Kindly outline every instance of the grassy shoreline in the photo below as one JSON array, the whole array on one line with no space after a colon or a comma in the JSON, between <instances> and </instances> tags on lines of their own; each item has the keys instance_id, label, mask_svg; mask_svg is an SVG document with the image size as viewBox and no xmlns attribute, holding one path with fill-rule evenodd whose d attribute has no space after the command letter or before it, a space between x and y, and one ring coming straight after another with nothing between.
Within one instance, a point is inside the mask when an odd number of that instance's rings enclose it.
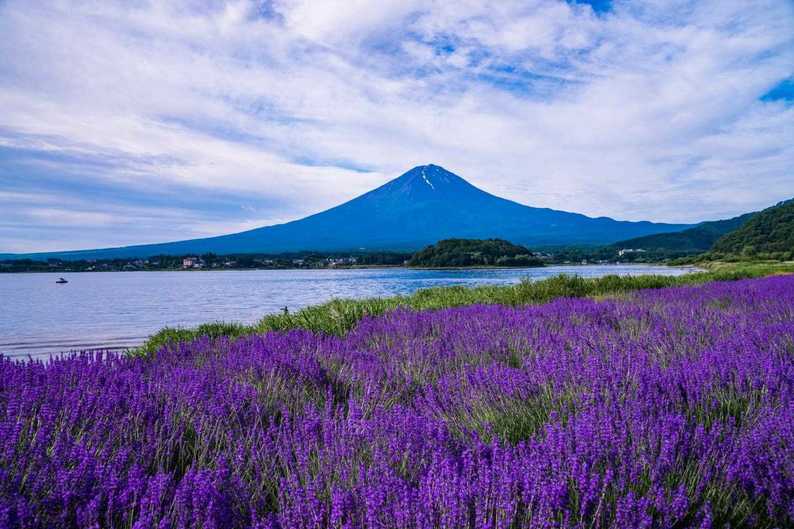
<instances>
[{"instance_id":1,"label":"grassy shoreline","mask_svg":"<svg viewBox=\"0 0 794 529\"><path fill-rule=\"evenodd\" d=\"M475 304L516 306L543 303L562 297L607 297L620 295L639 290L698 284L713 281L730 281L784 273L794 273L794 262L755 262L739 263L707 262L694 265L707 270L676 276L647 275L643 276L620 276L610 275L597 278L585 278L574 275L560 275L537 281L524 280L514 285L486 285L475 287L452 286L423 289L409 295L384 298L337 299L321 304L307 307L293 313L267 315L254 325L225 322L206 323L194 328L164 328L153 335L141 346L130 351L131 355L144 356L154 355L160 348L206 336L215 339L223 337L236 338L253 334L298 329L343 336L364 317L380 315L399 308L418 310L432 310Z\"/></svg>"}]
</instances>

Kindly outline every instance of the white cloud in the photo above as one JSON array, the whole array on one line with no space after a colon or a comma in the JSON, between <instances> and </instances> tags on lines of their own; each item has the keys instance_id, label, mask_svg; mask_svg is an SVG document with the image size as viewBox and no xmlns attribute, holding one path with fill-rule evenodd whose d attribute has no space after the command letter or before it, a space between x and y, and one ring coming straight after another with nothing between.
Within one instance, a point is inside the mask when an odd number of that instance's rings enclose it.
<instances>
[{"instance_id":1,"label":"white cloud","mask_svg":"<svg viewBox=\"0 0 794 529\"><path fill-rule=\"evenodd\" d=\"M794 7L786 0L760 0L750 9L740 0L615 2L614 11L597 17L588 6L550 0L487 2L281 0L268 3L240 0L225 2L34 2L10 0L0 4L0 146L105 160L100 178L139 190L164 182L201 189L246 193L284 205L261 214L261 222L309 213L356 195L419 163L439 162L486 189L529 204L632 219L694 221L741 213L791 195L790 169L794 164L791 105L761 102L758 97L792 72L794 61ZM48 156L43 161L56 176L59 162Z\"/></svg>"},{"instance_id":2,"label":"white cloud","mask_svg":"<svg viewBox=\"0 0 794 529\"><path fill-rule=\"evenodd\" d=\"M367 0L275 0L274 7L284 18L286 27L295 33L311 40L329 45L338 45L345 46L365 38L386 28L400 32L402 19L422 6L422 2L415 0L381 0L374 2Z\"/></svg>"}]
</instances>

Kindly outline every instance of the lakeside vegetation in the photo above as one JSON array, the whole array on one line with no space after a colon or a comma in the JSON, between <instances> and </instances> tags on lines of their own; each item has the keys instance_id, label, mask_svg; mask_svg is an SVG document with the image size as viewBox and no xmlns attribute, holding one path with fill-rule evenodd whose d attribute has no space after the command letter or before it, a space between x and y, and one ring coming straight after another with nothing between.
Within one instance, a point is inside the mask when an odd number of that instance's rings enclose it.
<instances>
[{"instance_id":1,"label":"lakeside vegetation","mask_svg":"<svg viewBox=\"0 0 794 529\"><path fill-rule=\"evenodd\" d=\"M12 259L0 260L0 273L26 273L30 272L51 273L162 271L232 270L348 269L353 268L404 266L435 268L476 267L527 267L558 264L656 263L666 262L679 258L697 259L697 255L687 251L660 249L621 252L621 248L610 246L581 246L543 247L534 251L503 241L527 253L497 253L493 256L474 253L456 255L428 255L427 248L415 254L400 252L363 252L344 253L302 252L286 254L258 254L218 255L212 254L161 256L144 259L110 259L69 261L58 259L37 260L27 259Z\"/></svg>"},{"instance_id":2,"label":"lakeside vegetation","mask_svg":"<svg viewBox=\"0 0 794 529\"><path fill-rule=\"evenodd\" d=\"M635 253L631 252L621 254L619 248L608 246L583 246L545 247L534 251L505 242L522 250L516 254L498 253L494 256L472 252L468 254L428 256L426 249L417 253L422 255L410 262L416 254L398 252L369 252L343 253L302 252L289 254L193 255L161 256L144 259L124 259L67 261L59 259L49 259L42 261L27 259L0 260L0 273L52 272L56 273L152 271L239 270L338 269L401 266L436 268L475 267L530 267L557 264L658 263L672 259L692 256L691 252L657 249Z\"/></svg>"},{"instance_id":3,"label":"lakeside vegetation","mask_svg":"<svg viewBox=\"0 0 794 529\"><path fill-rule=\"evenodd\" d=\"M412 254L397 252L361 252L301 252L277 254L241 254L217 255L212 253L197 255L161 255L145 259L137 258L121 259L77 260L48 259L43 261L30 259L10 260L0 260L0 273L39 272L58 272L62 273L85 272L154 271L203 270L266 270L343 268L389 266L402 266Z\"/></svg>"},{"instance_id":4,"label":"lakeside vegetation","mask_svg":"<svg viewBox=\"0 0 794 529\"><path fill-rule=\"evenodd\" d=\"M633 291L704 283L712 281L728 281L794 272L794 262L757 262L753 263L708 263L709 270L676 276L649 275L643 276L621 276L611 275L598 278L583 278L579 276L561 275L538 281L524 280L514 285L487 285L475 287L441 287L419 290L413 295L363 299L338 299L292 312L266 315L255 325L221 322L208 323L194 328L165 328L152 336L140 347L130 352L134 355L151 356L163 347L205 336L215 339L223 337L234 338L253 334L300 329L335 335L344 335L365 317L377 316L399 308L408 308L416 310L432 310L476 304L495 304L514 306L543 303L558 298L594 297L599 298L624 295Z\"/></svg>"},{"instance_id":5,"label":"lakeside vegetation","mask_svg":"<svg viewBox=\"0 0 794 529\"><path fill-rule=\"evenodd\" d=\"M543 248L536 252L503 240L495 243L484 240L454 240L468 242L474 249L464 250L460 247L448 252L445 244L440 250L432 246L415 253L387 251L333 252L300 252L284 254L240 254L222 255L210 254L162 255L149 258L69 260L51 258L44 260L22 259L0 259L0 273L48 272L57 273L143 271L246 270L266 270L356 268L393 266L436 267L520 267L541 266L545 264L564 264L628 262L658 262L668 258L685 256L689 253L663 251L644 254L619 255L618 250L612 247L572 246Z\"/></svg>"}]
</instances>

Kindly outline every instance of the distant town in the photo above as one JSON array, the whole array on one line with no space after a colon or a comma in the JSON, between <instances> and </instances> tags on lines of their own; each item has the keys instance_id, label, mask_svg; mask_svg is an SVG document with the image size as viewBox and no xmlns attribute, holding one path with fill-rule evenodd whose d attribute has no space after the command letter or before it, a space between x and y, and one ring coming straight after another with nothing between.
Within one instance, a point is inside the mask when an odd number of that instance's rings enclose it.
<instances>
[{"instance_id":1,"label":"distant town","mask_svg":"<svg viewBox=\"0 0 794 529\"><path fill-rule=\"evenodd\" d=\"M0 261L0 273L37 272L107 272L130 271L187 271L220 270L283 269L332 269L405 266L410 265L413 254L398 252L363 252L337 253L303 252L284 254L255 254L221 255L212 254L175 256L163 255L146 258L66 260L53 258L43 260L21 259ZM600 264L618 262L655 262L678 255L660 255L656 252L639 249L607 247L563 247L531 252L532 257L546 264Z\"/></svg>"},{"instance_id":2,"label":"distant town","mask_svg":"<svg viewBox=\"0 0 794 529\"><path fill-rule=\"evenodd\" d=\"M96 259L76 260L49 259L41 261L28 259L0 261L0 272L94 272L119 271L234 270L259 269L311 269L386 266L402 266L412 254L395 253L325 254L308 252L304 253L272 255L256 254L227 255L223 256L212 254L175 256L165 255L143 258L100 260Z\"/></svg>"}]
</instances>

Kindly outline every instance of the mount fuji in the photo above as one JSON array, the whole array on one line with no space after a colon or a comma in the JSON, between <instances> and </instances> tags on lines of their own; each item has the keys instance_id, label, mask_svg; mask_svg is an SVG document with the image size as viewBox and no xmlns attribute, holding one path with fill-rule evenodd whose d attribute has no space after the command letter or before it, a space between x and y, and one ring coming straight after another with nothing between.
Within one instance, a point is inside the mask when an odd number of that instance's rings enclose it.
<instances>
[{"instance_id":1,"label":"mount fuji","mask_svg":"<svg viewBox=\"0 0 794 529\"><path fill-rule=\"evenodd\" d=\"M641 236L687 229L690 225L620 221L605 217L592 218L581 214L528 206L495 196L476 187L457 175L437 165L425 165L416 167L384 185L338 206L299 220L228 235L166 243L102 249L20 255L13 257L77 259L97 259L146 257L163 254L177 255L194 254L274 253L298 251L346 251L389 250L412 251L446 238L499 238L532 247L579 244L605 244Z\"/></svg>"}]
</instances>

